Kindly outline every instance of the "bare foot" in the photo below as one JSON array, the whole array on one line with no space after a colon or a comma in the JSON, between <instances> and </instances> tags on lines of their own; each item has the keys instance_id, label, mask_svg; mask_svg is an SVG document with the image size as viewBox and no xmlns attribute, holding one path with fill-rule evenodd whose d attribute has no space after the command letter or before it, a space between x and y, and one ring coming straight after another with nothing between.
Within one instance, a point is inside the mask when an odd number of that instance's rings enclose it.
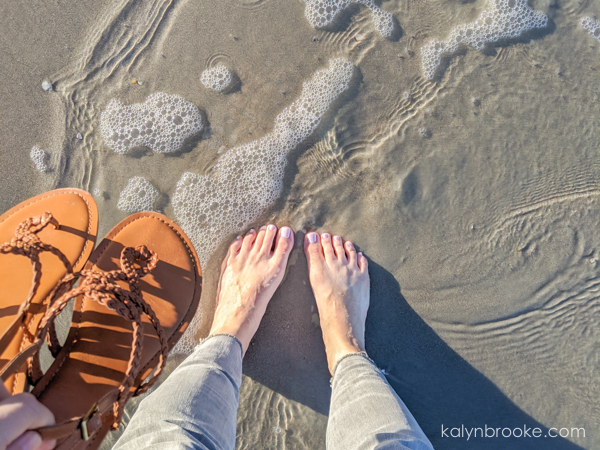
<instances>
[{"instance_id":1,"label":"bare foot","mask_svg":"<svg viewBox=\"0 0 600 450\"><path fill-rule=\"evenodd\" d=\"M364 351L365 347L364 340L366 316L369 305L370 284L367 259L361 253L357 253L352 243L348 241L344 243L340 237L324 233L320 236L312 231L305 238L304 247L308 263L309 277L318 308L321 328L327 356L329 370L331 374L338 360L347 354Z\"/></svg>"},{"instance_id":2,"label":"bare foot","mask_svg":"<svg viewBox=\"0 0 600 450\"><path fill-rule=\"evenodd\" d=\"M245 353L253 336L257 330L270 300L283 278L289 255L293 247L294 236L290 228L282 227L278 233L276 225L261 228L259 232L251 230L243 237L238 237L230 246L221 268L221 275L217 292L217 305L210 335L225 333L237 337L242 344Z\"/></svg>"}]
</instances>

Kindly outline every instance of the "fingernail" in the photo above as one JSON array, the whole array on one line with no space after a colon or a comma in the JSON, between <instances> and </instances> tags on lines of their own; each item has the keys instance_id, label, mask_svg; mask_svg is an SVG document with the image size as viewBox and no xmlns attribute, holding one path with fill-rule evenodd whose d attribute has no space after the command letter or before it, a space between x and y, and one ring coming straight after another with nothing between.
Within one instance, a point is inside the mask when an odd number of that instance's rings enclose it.
<instances>
[{"instance_id":1,"label":"fingernail","mask_svg":"<svg viewBox=\"0 0 600 450\"><path fill-rule=\"evenodd\" d=\"M308 234L308 239L310 243L316 243L317 241L317 237L316 233L312 232Z\"/></svg>"},{"instance_id":2,"label":"fingernail","mask_svg":"<svg viewBox=\"0 0 600 450\"><path fill-rule=\"evenodd\" d=\"M286 239L290 237L290 232L291 232L290 228L286 227L282 227L281 230L281 235Z\"/></svg>"},{"instance_id":3,"label":"fingernail","mask_svg":"<svg viewBox=\"0 0 600 450\"><path fill-rule=\"evenodd\" d=\"M334 240L336 241L340 241L341 240L340 236L334 236Z\"/></svg>"},{"instance_id":4,"label":"fingernail","mask_svg":"<svg viewBox=\"0 0 600 450\"><path fill-rule=\"evenodd\" d=\"M327 233L323 233L322 236L323 239L329 239L330 235Z\"/></svg>"},{"instance_id":5,"label":"fingernail","mask_svg":"<svg viewBox=\"0 0 600 450\"><path fill-rule=\"evenodd\" d=\"M260 231L265 230L266 230L267 227L263 225L260 229Z\"/></svg>"},{"instance_id":6,"label":"fingernail","mask_svg":"<svg viewBox=\"0 0 600 450\"><path fill-rule=\"evenodd\" d=\"M276 226L272 224L271 223L268 227L268 229L272 231L276 230Z\"/></svg>"}]
</instances>

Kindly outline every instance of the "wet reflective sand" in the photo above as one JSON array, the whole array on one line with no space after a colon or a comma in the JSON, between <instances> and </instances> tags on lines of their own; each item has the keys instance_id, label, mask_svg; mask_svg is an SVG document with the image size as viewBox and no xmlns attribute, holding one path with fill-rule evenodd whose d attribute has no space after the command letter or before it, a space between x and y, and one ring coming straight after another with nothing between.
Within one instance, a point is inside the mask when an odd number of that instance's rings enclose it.
<instances>
[{"instance_id":1,"label":"wet reflective sand","mask_svg":"<svg viewBox=\"0 0 600 450\"><path fill-rule=\"evenodd\" d=\"M467 47L445 61L434 80L426 80L421 73L420 47L431 38L444 39L457 24L474 21L487 2L377 2L395 17L395 33L386 40L373 27L369 9L352 4L327 30L314 30L305 18L302 1L224 0L219 2L106 0L91 2L11 2L0 6L0 73L4 82L0 86L0 213L30 196L55 187L74 186L104 193L97 198L101 215L100 237L127 215L115 206L130 177L143 176L161 192L156 208L175 218L170 200L184 171L205 175L226 151L272 132L276 115L300 96L303 83L335 57L348 58L356 67L349 88L332 104L313 135L289 154L281 196L253 225L271 222L293 226L300 243L303 230L331 231L350 239L371 259L372 297L367 326L367 349L437 448L562 449L599 447L600 335L600 230L598 226L600 107L598 83L600 44L578 25L582 15L600 15L599 2L535 0L529 4L549 16L549 27L478 50ZM324 350L301 247L293 252L285 281L273 299L244 363L245 378L240 395L237 448L324 448L330 389ZM162 155L143 148L120 156L102 142L99 117L111 99L137 104L156 91L176 94L195 104L204 113L205 129L176 152ZM587 436L563 438L465 440L441 437L441 427L479 426L584 428ZM206 262L199 336L206 335L210 322L220 261L230 235ZM240 82L227 95L210 91L200 83L200 73L221 62L234 71ZM28 155L34 145L47 151L49 171L40 174ZM46 93L40 85L47 78L55 90Z\"/></svg>"}]
</instances>

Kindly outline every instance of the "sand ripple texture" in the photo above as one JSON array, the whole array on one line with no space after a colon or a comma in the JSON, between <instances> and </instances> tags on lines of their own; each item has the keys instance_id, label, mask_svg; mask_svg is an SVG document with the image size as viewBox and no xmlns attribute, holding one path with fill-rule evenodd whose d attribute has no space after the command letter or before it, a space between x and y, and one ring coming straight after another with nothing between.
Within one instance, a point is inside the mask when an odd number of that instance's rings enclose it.
<instances>
[{"instance_id":1,"label":"sand ripple texture","mask_svg":"<svg viewBox=\"0 0 600 450\"><path fill-rule=\"evenodd\" d=\"M447 441L439 436L440 423L525 423L545 429L555 426L586 427L587 438L544 440L544 449L600 448L597 399L600 388L598 340L600 234L598 230L600 113L598 86L598 43L580 25L581 17L598 16L597 4L575 0L530 3L550 24L546 28L486 46L483 51L461 48L450 58L444 58L433 81L423 75L420 50L429 40L447 38L457 26L475 22L493 3L433 0L425 2L375 1L402 25L385 40L373 25L370 8L354 4L338 14L331 25L315 30L305 17L306 2L262 0L187 1L183 0L83 0L69 4L69 21L54 1L32 8L7 7L0 24L6 35L0 55L1 92L0 205L4 209L52 187L76 186L99 194L100 238L128 214L116 208L132 177L143 177L128 194L129 207L159 210L179 221L194 238L203 263L203 298L194 325L200 338L210 327L220 263L228 241L235 233L270 222L299 229L334 232L352 240L370 258L372 298L367 327L367 348L438 449L538 449L539 441ZM238 448L323 449L330 390L320 330L298 232L286 277L271 304L245 360L238 428ZM101 136L101 115L113 98L125 105L141 104L158 91L178 96L202 111L204 128L169 154L143 147L116 154ZM330 100L311 110L296 101L307 98L302 90L319 71L331 71L328 61L344 59L354 67L350 81L342 64ZM198 75L219 63L233 69L239 79L225 96L203 88ZM11 37L16 24L23 23L33 36ZM289 138L295 126L301 126L302 144ZM49 170L41 174L34 165L43 158ZM49 42L52 58L40 50L39 42ZM49 79L55 90L46 93L39 85ZM40 30L51 29L55 32L48 41ZM301 106L301 118L286 107ZM239 209L244 201L252 214Z\"/></svg>"}]
</instances>

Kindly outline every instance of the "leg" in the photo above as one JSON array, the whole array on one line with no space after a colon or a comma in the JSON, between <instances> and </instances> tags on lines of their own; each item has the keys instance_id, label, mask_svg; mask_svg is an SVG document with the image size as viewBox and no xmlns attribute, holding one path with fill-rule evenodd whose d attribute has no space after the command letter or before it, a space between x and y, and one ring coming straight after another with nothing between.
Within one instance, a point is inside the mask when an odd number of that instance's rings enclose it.
<instances>
[{"instance_id":1,"label":"leg","mask_svg":"<svg viewBox=\"0 0 600 450\"><path fill-rule=\"evenodd\" d=\"M284 227L278 232L274 224L261 229L258 233L252 230L244 237L240 237L233 242L222 265L217 297L217 305L210 335L168 378L158 389L141 402L140 406L114 449L183 448L210 449L233 449L235 445L236 419L242 372L242 357L258 327L270 300L283 278L289 255L293 246L293 235L288 227Z\"/></svg>"},{"instance_id":2,"label":"leg","mask_svg":"<svg viewBox=\"0 0 600 450\"><path fill-rule=\"evenodd\" d=\"M355 250L351 242L344 243L340 237L325 233L320 237L315 233L308 233L304 245L309 268L309 277L318 308L329 370L332 375L332 397L327 432L327 448L332 450L371 449L432 449L431 444L418 425L414 418L379 370L366 355L364 341L366 315L369 305L369 280L367 259Z\"/></svg>"}]
</instances>

